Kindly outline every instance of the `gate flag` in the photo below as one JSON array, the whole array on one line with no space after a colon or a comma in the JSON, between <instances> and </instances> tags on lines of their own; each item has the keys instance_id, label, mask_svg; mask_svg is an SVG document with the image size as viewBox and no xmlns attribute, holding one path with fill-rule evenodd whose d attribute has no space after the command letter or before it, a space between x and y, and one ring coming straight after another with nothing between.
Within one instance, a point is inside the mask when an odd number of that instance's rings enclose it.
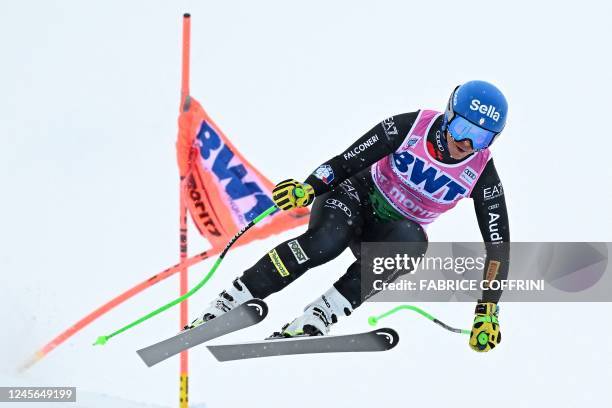
<instances>
[{"instance_id":1,"label":"gate flag","mask_svg":"<svg viewBox=\"0 0 612 408\"><path fill-rule=\"evenodd\" d=\"M178 119L179 125L178 139L176 145L178 163L182 186L185 190L185 201L190 215L200 234L208 240L214 248L224 247L231 237L258 215L274 204L271 198L271 194L274 184L245 159L209 116L198 101L188 95ZM308 220L309 211L305 207L287 212L277 212L258 224L236 244L241 245L305 224Z\"/></svg>"}]
</instances>

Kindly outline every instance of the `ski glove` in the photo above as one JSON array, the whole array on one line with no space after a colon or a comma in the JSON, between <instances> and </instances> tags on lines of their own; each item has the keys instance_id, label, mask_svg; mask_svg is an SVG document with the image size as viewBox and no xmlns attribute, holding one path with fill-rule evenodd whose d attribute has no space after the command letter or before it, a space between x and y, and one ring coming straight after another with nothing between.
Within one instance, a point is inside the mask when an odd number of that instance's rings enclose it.
<instances>
[{"instance_id":1,"label":"ski glove","mask_svg":"<svg viewBox=\"0 0 612 408\"><path fill-rule=\"evenodd\" d=\"M273 196L272 197L275 204L282 210L289 210L298 207L306 207L310 205L314 199L315 195L313 187L308 184L299 182L293 179L288 179L277 184L273 190Z\"/></svg>"},{"instance_id":2,"label":"ski glove","mask_svg":"<svg viewBox=\"0 0 612 408\"><path fill-rule=\"evenodd\" d=\"M501 334L498 319L498 315L499 307L494 303L488 303L480 301L477 305L475 311L475 316L469 342L470 347L477 352L487 352L497 346L501 341Z\"/></svg>"}]
</instances>

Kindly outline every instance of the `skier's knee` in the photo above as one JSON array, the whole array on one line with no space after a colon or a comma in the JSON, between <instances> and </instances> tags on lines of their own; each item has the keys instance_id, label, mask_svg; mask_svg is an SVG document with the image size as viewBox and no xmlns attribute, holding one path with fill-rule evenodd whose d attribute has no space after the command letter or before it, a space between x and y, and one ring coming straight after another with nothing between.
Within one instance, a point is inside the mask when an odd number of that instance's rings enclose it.
<instances>
[{"instance_id":1,"label":"skier's knee","mask_svg":"<svg viewBox=\"0 0 612 408\"><path fill-rule=\"evenodd\" d=\"M327 262L337 257L346 249L351 238L350 232L347 228L339 226L327 225L314 229L309 229L297 239L310 260L309 267L317 266Z\"/></svg>"},{"instance_id":2,"label":"skier's knee","mask_svg":"<svg viewBox=\"0 0 612 408\"><path fill-rule=\"evenodd\" d=\"M383 241L390 242L404 242L425 243L429 240L423 227L415 222L407 219L405 220L394 221L386 224L381 233Z\"/></svg>"},{"instance_id":3,"label":"skier's knee","mask_svg":"<svg viewBox=\"0 0 612 408\"><path fill-rule=\"evenodd\" d=\"M327 262L341 254L346 247L350 237L342 230L332 231L326 227L321 227L314 229L310 229L300 236L279 245L267 253L252 267L246 270L242 276L242 280L254 296L263 298L284 288L311 268Z\"/></svg>"}]
</instances>

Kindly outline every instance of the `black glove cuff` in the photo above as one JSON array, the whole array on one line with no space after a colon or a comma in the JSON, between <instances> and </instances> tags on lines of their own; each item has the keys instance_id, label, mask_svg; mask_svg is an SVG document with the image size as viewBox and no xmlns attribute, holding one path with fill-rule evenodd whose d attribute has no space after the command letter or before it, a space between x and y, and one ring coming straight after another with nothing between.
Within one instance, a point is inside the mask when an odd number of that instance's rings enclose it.
<instances>
[{"instance_id":1,"label":"black glove cuff","mask_svg":"<svg viewBox=\"0 0 612 408\"><path fill-rule=\"evenodd\" d=\"M497 304L493 303L487 303L479 302L476 306L475 310L475 314L482 315L497 315L498 309Z\"/></svg>"}]
</instances>

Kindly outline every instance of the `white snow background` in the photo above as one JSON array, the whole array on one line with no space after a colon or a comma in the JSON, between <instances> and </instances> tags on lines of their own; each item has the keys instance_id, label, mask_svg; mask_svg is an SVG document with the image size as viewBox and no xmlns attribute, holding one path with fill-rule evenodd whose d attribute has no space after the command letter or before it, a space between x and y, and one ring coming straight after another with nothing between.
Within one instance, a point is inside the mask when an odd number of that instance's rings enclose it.
<instances>
[{"instance_id":1,"label":"white snow background","mask_svg":"<svg viewBox=\"0 0 612 408\"><path fill-rule=\"evenodd\" d=\"M99 347L90 346L94 339L167 302L178 294L178 275L157 285L96 321L23 375L14 369L39 347L99 305L178 260L178 177L174 148L180 84L181 15L192 12L192 92L242 152L271 179L302 178L386 116L423 108L443 109L452 87L473 78L493 81L506 93L510 104L508 127L492 149L506 191L513 241L612 241L610 141L612 74L610 51L612 5L605 1L298 1L1 1L0 6L0 187L0 385L75 385L82 395L77 406L122 406L112 398L157 406L178 406L178 357L148 369L133 351L178 331L178 309L157 317ZM603 406L611 402L612 352L609 304L501 304L502 344L491 353L477 354L468 348L466 337L451 334L415 315L397 315L384 322L400 331L400 346L386 353L286 357L220 364L201 346L191 352L190 399L209 408L288 406L297 407L429 407L491 405L501 408ZM351 262L349 253L309 273L281 293L267 299L272 312L264 323L216 342L261 339L297 315L303 306L327 289ZM231 251L213 280L189 302L193 315L245 268L253 264L268 248L298 232L293 231ZM428 229L432 241L480 241L471 200L466 200ZM452 325L470 327L474 304L425 304L427 310ZM367 304L336 327L335 334L367 330L366 316L388 310L389 304ZM190 282L193 286L213 264L209 260L190 270ZM205 248L196 235L191 234L190 254Z\"/></svg>"}]
</instances>

